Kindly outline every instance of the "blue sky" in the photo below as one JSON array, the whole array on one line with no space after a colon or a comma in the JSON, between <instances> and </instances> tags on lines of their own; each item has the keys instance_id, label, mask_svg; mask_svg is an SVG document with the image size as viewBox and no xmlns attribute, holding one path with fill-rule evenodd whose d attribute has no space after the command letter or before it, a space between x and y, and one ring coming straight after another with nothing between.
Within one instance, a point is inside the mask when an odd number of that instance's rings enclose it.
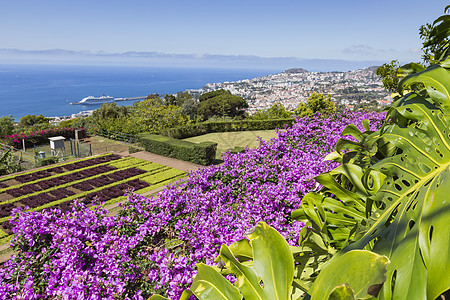
<instances>
[{"instance_id":1,"label":"blue sky","mask_svg":"<svg viewBox=\"0 0 450 300\"><path fill-rule=\"evenodd\" d=\"M108 53L121 53L129 51L195 55L199 57L205 54L230 55L250 55L268 58L277 57L294 57L308 59L338 59L358 61L389 61L394 58L406 62L419 60L421 43L418 34L419 25L431 22L443 13L447 1L433 0L374 0L342 1L330 0L322 1L282 0L274 1L234 0L222 1L190 0L163 0L159 1L147 0L79 0L75 1L23 0L12 1L0 0L0 49L38 50L59 49Z\"/></svg>"}]
</instances>

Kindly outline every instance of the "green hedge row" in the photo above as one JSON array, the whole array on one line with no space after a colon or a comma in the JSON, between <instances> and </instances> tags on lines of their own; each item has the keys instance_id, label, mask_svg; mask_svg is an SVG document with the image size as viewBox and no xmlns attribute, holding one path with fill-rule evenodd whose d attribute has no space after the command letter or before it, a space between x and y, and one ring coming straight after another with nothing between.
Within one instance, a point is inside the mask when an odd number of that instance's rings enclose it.
<instances>
[{"instance_id":1,"label":"green hedge row","mask_svg":"<svg viewBox=\"0 0 450 300\"><path fill-rule=\"evenodd\" d=\"M206 122L184 125L184 126L168 129L160 132L161 135L177 139L182 139L201 135L209 133L222 132L241 131L264 130L272 130L278 128L282 128L285 126L292 126L295 120L294 118L288 118L284 119L253 120L229 121Z\"/></svg>"},{"instance_id":2,"label":"green hedge row","mask_svg":"<svg viewBox=\"0 0 450 300\"><path fill-rule=\"evenodd\" d=\"M204 142L197 144L168 137L149 133L138 134L140 142L146 151L161 155L166 157L170 157L198 164L205 165L212 164L216 155L217 143L209 142Z\"/></svg>"}]
</instances>

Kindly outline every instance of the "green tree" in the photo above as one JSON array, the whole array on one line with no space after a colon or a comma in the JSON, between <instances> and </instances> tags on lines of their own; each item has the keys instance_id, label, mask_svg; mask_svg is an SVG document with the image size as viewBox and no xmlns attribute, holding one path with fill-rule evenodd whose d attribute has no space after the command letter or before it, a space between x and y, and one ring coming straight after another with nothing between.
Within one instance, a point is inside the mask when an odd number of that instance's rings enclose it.
<instances>
[{"instance_id":1,"label":"green tree","mask_svg":"<svg viewBox=\"0 0 450 300\"><path fill-rule=\"evenodd\" d=\"M193 99L189 92L185 91L186 92L178 92L176 96L176 105L181 107L187 100L191 100Z\"/></svg>"},{"instance_id":2,"label":"green tree","mask_svg":"<svg viewBox=\"0 0 450 300\"><path fill-rule=\"evenodd\" d=\"M33 115L29 115L23 116L20 120L19 125L25 127L34 126L32 125L41 124L48 124L50 120L50 119L45 117L41 114L37 116Z\"/></svg>"},{"instance_id":3,"label":"green tree","mask_svg":"<svg viewBox=\"0 0 450 300\"><path fill-rule=\"evenodd\" d=\"M389 63L386 63L381 66L377 68L376 73L378 75L382 78L382 82L384 87L387 91L392 92L392 93L397 91L397 87L400 80L400 77L396 76L398 75L399 62L397 60L393 60Z\"/></svg>"},{"instance_id":4,"label":"green tree","mask_svg":"<svg viewBox=\"0 0 450 300\"><path fill-rule=\"evenodd\" d=\"M122 131L123 126L126 120L130 113L130 109L125 106L119 106L114 102L112 103L105 103L98 109L93 112L92 117L93 121L99 128L112 131L118 131L118 132Z\"/></svg>"},{"instance_id":5,"label":"green tree","mask_svg":"<svg viewBox=\"0 0 450 300\"><path fill-rule=\"evenodd\" d=\"M12 149L8 149L8 150L1 152L0 153L0 176L18 172L22 171L23 169L20 163L20 160L17 160L12 153Z\"/></svg>"},{"instance_id":6,"label":"green tree","mask_svg":"<svg viewBox=\"0 0 450 300\"><path fill-rule=\"evenodd\" d=\"M174 95L166 94L164 97L164 104L168 106L171 105L177 105L177 99Z\"/></svg>"},{"instance_id":7,"label":"green tree","mask_svg":"<svg viewBox=\"0 0 450 300\"><path fill-rule=\"evenodd\" d=\"M5 136L6 135L10 135L13 133L14 127L14 120L12 116L11 115L9 116L2 116L0 119L0 138Z\"/></svg>"},{"instance_id":8,"label":"green tree","mask_svg":"<svg viewBox=\"0 0 450 300\"><path fill-rule=\"evenodd\" d=\"M314 92L308 97L306 104L301 102L294 111L295 114L301 116L312 116L316 113L319 113L323 115L328 115L334 113L336 109L334 104L331 100L331 96L329 94L326 98L323 94L319 94Z\"/></svg>"},{"instance_id":9,"label":"green tree","mask_svg":"<svg viewBox=\"0 0 450 300\"><path fill-rule=\"evenodd\" d=\"M195 118L197 114L198 104L195 99L191 98L184 101L181 107L181 112L182 114L190 116L191 120Z\"/></svg>"},{"instance_id":10,"label":"green tree","mask_svg":"<svg viewBox=\"0 0 450 300\"><path fill-rule=\"evenodd\" d=\"M189 117L181 113L181 108L174 105L164 105L158 98L149 98L143 101L136 102L133 104L132 113L127 117L123 127L123 132L134 134L142 132L156 132L167 128L179 126L189 123Z\"/></svg>"},{"instance_id":11,"label":"green tree","mask_svg":"<svg viewBox=\"0 0 450 300\"><path fill-rule=\"evenodd\" d=\"M210 92L199 96L203 99L199 103L197 112L200 117L205 120L214 116L229 117L236 117L244 115L246 108L248 108L248 104L243 98L238 96L232 95L229 91L219 90L220 91ZM205 95L207 97L201 97Z\"/></svg>"},{"instance_id":12,"label":"green tree","mask_svg":"<svg viewBox=\"0 0 450 300\"><path fill-rule=\"evenodd\" d=\"M209 92L203 94L199 96L199 102L202 102L220 95L225 94L231 95L231 92L227 90L221 89L218 90Z\"/></svg>"},{"instance_id":13,"label":"green tree","mask_svg":"<svg viewBox=\"0 0 450 300\"><path fill-rule=\"evenodd\" d=\"M59 123L57 127L62 128L66 128L73 127L73 125L76 119L71 119L67 120L64 120L60 122Z\"/></svg>"},{"instance_id":14,"label":"green tree","mask_svg":"<svg viewBox=\"0 0 450 300\"><path fill-rule=\"evenodd\" d=\"M422 48L423 52L422 58L424 62L428 65L435 64L442 60L450 54L450 41L448 31L450 27L450 16L444 15L439 18L435 20L432 24L427 23L427 24L421 26L419 30L419 35L424 44ZM444 9L444 13L447 13L450 7L450 5Z\"/></svg>"},{"instance_id":15,"label":"green tree","mask_svg":"<svg viewBox=\"0 0 450 300\"><path fill-rule=\"evenodd\" d=\"M274 103L270 108L266 109L259 110L249 118L256 120L273 119L289 118L291 116L291 112L287 111L285 107L280 103Z\"/></svg>"}]
</instances>

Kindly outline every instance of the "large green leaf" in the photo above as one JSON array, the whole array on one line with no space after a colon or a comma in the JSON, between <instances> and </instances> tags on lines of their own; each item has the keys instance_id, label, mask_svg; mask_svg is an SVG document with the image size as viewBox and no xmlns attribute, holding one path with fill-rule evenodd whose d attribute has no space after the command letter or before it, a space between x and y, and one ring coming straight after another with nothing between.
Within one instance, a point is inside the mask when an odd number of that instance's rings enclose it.
<instances>
[{"instance_id":1,"label":"large green leaf","mask_svg":"<svg viewBox=\"0 0 450 300\"><path fill-rule=\"evenodd\" d=\"M239 290L235 287L213 268L201 263L197 264L198 272L194 278L190 290L200 299L210 299L237 300L241 300L242 296L239 292Z\"/></svg>"},{"instance_id":2,"label":"large green leaf","mask_svg":"<svg viewBox=\"0 0 450 300\"><path fill-rule=\"evenodd\" d=\"M450 276L442 276L450 270L450 232L448 223L450 219L450 116L445 114L450 106L450 80L449 72L444 68L433 66L420 74L416 74L406 78L403 83L424 82L428 90L435 89L430 93L431 99L425 99L414 94L405 96L403 104L392 109L390 113L397 113L402 121L401 125L395 123L385 126L381 136L391 142L399 151L397 155L386 158L373 166L368 172L375 171L383 173L387 176L385 182L376 195L370 198L377 206L371 217L362 222L363 228L359 233L361 238L344 250L365 248L371 241L375 241L373 251L388 256L392 262L388 269L387 282L384 286L381 298L388 299L434 299L450 287ZM429 103L436 103L435 107Z\"/></svg>"},{"instance_id":3,"label":"large green leaf","mask_svg":"<svg viewBox=\"0 0 450 300\"><path fill-rule=\"evenodd\" d=\"M366 202L369 197L376 193L381 186L385 176L379 172L372 172L370 176L364 176L364 172L379 159L374 157L378 148L377 141L380 133L369 131L369 123L366 119L363 123L366 131L362 132L354 125L350 124L344 129L342 136L349 135L358 140L357 142L345 139L340 139L335 151L325 158L342 164L332 171L321 174L315 178L322 186L319 192L308 193L302 200L301 207L291 214L294 219L305 222L305 226L300 233L299 247L295 248L293 252L296 263L296 270L294 284L297 288L307 292L323 267L334 254L348 244L357 224L366 218Z\"/></svg>"},{"instance_id":4,"label":"large green leaf","mask_svg":"<svg viewBox=\"0 0 450 300\"><path fill-rule=\"evenodd\" d=\"M231 273L235 275L236 279L234 286L224 279L214 268L199 263L199 271L192 284L191 290L199 299L241 299L242 295L246 300L258 299L263 300L278 300L290 299L292 292L292 285L294 274L294 261L289 246L284 238L274 229L269 226L264 222L260 222L248 236L252 252L250 255L249 250L249 245L242 240L230 246L222 245L219 256L223 262L223 266ZM253 259L251 264L241 262L235 257L240 257L241 260L246 260ZM224 296L226 290L228 295Z\"/></svg>"},{"instance_id":5,"label":"large green leaf","mask_svg":"<svg viewBox=\"0 0 450 300\"><path fill-rule=\"evenodd\" d=\"M388 258L366 250L354 250L333 258L321 272L314 284L311 291L311 297L315 300L340 299L367 299L371 298L377 294L379 287L386 280L386 268L389 263Z\"/></svg>"},{"instance_id":6,"label":"large green leaf","mask_svg":"<svg viewBox=\"0 0 450 300\"><path fill-rule=\"evenodd\" d=\"M399 87L399 92L415 84L419 83L424 84L427 92L430 97L429 99L436 107L441 109L445 114L450 114L450 74L447 69L439 65L434 65L421 72L410 75L406 77L400 82Z\"/></svg>"}]
</instances>

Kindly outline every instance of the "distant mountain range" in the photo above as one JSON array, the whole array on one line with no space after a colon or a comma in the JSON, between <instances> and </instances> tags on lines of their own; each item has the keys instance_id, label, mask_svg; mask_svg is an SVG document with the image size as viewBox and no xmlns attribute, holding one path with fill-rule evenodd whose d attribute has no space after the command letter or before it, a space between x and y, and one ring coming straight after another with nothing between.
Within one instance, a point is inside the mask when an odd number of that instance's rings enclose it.
<instances>
[{"instance_id":1,"label":"distant mountain range","mask_svg":"<svg viewBox=\"0 0 450 300\"><path fill-rule=\"evenodd\" d=\"M132 65L162 67L213 68L261 69L266 70L281 71L293 68L295 70L299 68L311 71L344 71L355 70L386 63L382 61L352 61L332 59L305 59L293 57L263 57L247 55L227 55L205 54L172 54L156 52L138 52L132 51L128 52L116 53L65 50L61 49L38 50L0 49L0 64L67 64L71 65L75 64L92 65Z\"/></svg>"}]
</instances>

